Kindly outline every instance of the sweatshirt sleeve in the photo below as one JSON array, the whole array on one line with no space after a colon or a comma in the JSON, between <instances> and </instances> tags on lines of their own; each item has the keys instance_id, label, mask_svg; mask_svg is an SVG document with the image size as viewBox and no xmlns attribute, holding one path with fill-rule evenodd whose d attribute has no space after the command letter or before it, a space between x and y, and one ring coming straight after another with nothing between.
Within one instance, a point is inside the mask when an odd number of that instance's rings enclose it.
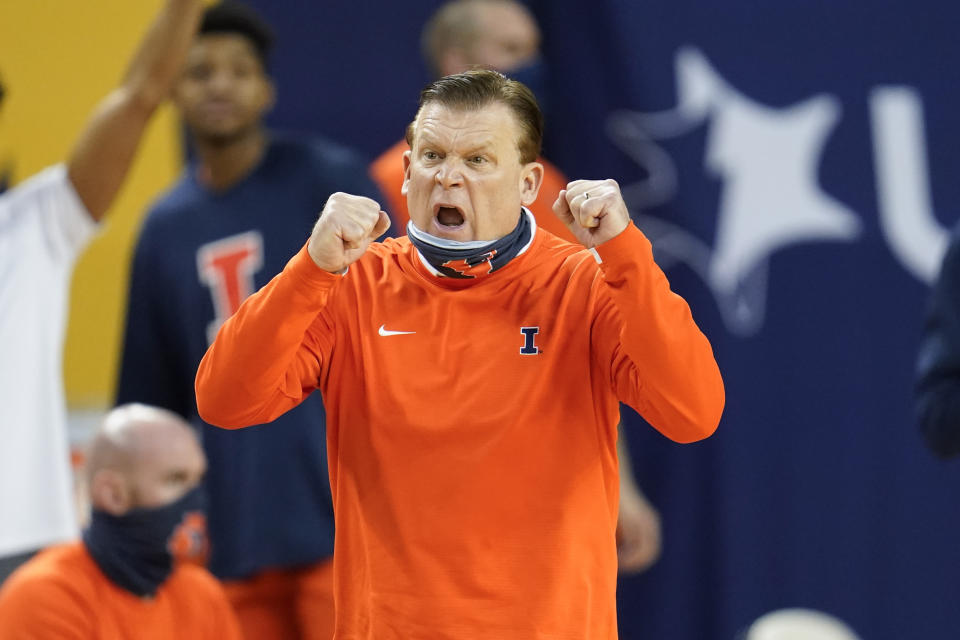
<instances>
[{"instance_id":1,"label":"sweatshirt sleeve","mask_svg":"<svg viewBox=\"0 0 960 640\"><path fill-rule=\"evenodd\" d=\"M310 258L305 245L267 285L246 300L235 314L222 326L199 366L195 386L199 416L208 423L225 428L237 428L269 422L297 405L318 387L323 364L329 360L333 328L326 308L333 289L343 277L320 270Z\"/></svg>"},{"instance_id":2,"label":"sweatshirt sleeve","mask_svg":"<svg viewBox=\"0 0 960 640\"><path fill-rule=\"evenodd\" d=\"M653 426L667 437L678 442L692 442L708 437L716 430L723 410L725 399L724 385L710 343L695 323L685 300L671 291L666 277L653 260L651 243L632 223L621 234L597 247L603 279L598 312L593 329L593 338L598 365L610 371L611 381L620 400L634 408Z\"/></svg>"}]
</instances>

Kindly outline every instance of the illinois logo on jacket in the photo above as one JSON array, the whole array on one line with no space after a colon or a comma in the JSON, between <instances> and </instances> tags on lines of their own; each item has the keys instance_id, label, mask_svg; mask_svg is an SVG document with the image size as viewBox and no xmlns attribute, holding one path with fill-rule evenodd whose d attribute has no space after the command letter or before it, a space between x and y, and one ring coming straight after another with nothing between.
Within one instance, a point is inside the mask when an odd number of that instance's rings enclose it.
<instances>
[{"instance_id":1,"label":"illinois logo on jacket","mask_svg":"<svg viewBox=\"0 0 960 640\"><path fill-rule=\"evenodd\" d=\"M206 566L209 556L209 542L206 523L206 517L202 511L189 511L184 516L179 525L175 528L168 541L167 546L168 550L176 562L185 562L202 566Z\"/></svg>"}]
</instances>

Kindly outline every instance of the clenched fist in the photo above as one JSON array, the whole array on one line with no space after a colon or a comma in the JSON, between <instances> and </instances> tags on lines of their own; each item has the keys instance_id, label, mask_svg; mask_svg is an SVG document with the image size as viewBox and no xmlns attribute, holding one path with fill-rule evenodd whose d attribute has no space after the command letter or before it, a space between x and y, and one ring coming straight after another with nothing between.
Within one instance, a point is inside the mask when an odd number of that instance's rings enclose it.
<instances>
[{"instance_id":1,"label":"clenched fist","mask_svg":"<svg viewBox=\"0 0 960 640\"><path fill-rule=\"evenodd\" d=\"M390 227L390 220L378 203L369 198L338 192L330 196L312 232L308 245L308 252L317 266L332 273L340 273L363 255L369 245Z\"/></svg>"},{"instance_id":2,"label":"clenched fist","mask_svg":"<svg viewBox=\"0 0 960 640\"><path fill-rule=\"evenodd\" d=\"M554 212L573 234L581 244L588 248L592 248L620 234L627 226L630 221L629 212L620 192L618 183L610 178L605 180L577 180L569 183L566 189L561 191L552 208Z\"/></svg>"}]
</instances>

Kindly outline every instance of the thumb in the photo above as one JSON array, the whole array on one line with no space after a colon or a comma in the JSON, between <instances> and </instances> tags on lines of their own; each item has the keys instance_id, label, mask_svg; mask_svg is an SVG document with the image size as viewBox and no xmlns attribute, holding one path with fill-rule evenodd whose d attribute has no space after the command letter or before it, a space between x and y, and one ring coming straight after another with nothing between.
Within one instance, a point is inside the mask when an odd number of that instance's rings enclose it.
<instances>
[{"instance_id":1,"label":"thumb","mask_svg":"<svg viewBox=\"0 0 960 640\"><path fill-rule=\"evenodd\" d=\"M569 227L574 223L574 217L566 198L566 190L564 189L559 192L557 200L553 203L552 208L553 212L563 223Z\"/></svg>"},{"instance_id":2,"label":"thumb","mask_svg":"<svg viewBox=\"0 0 960 640\"><path fill-rule=\"evenodd\" d=\"M369 236L372 241L384 234L391 226L391 220L384 210L379 211L379 218Z\"/></svg>"}]
</instances>

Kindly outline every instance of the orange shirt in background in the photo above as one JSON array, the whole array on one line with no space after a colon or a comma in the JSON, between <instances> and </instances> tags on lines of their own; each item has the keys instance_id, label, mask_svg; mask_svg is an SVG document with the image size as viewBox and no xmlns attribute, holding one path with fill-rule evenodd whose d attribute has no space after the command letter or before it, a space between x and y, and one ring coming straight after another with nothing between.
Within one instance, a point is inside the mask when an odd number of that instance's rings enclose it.
<instances>
[{"instance_id":1,"label":"orange shirt in background","mask_svg":"<svg viewBox=\"0 0 960 640\"><path fill-rule=\"evenodd\" d=\"M334 558L337 640L615 640L616 530L619 486L616 445L619 400L626 401L667 437L684 443L707 437L716 429L724 403L723 385L709 342L697 327L684 300L670 291L666 278L653 261L650 243L632 224L623 233L599 246L595 255L538 229L529 249L492 274L469 281L437 277L428 272L407 237L374 244L342 277L317 268L304 247L266 287L249 298L223 327L201 363L196 383L200 415L211 424L232 427L266 423L320 388L327 410L328 458L337 529Z\"/></svg>"},{"instance_id":2,"label":"orange shirt in background","mask_svg":"<svg viewBox=\"0 0 960 640\"><path fill-rule=\"evenodd\" d=\"M382 203L391 219L393 234L398 237L405 235L409 214L406 198L400 193L403 181L402 156L410 148L405 140L401 140L383 153L370 165L370 175L388 202ZM536 160L544 166L543 181L536 201L528 207L534 215L537 225L566 240L574 242L574 237L566 227L552 211L552 206L561 190L565 189L568 182L565 176L557 167L541 157Z\"/></svg>"},{"instance_id":3,"label":"orange shirt in background","mask_svg":"<svg viewBox=\"0 0 960 640\"><path fill-rule=\"evenodd\" d=\"M11 575L0 590L0 639L10 640L242 640L234 615L218 582L206 569L188 564L178 565L153 598L141 598L112 583L102 572L81 542L56 546L41 552Z\"/></svg>"}]
</instances>

